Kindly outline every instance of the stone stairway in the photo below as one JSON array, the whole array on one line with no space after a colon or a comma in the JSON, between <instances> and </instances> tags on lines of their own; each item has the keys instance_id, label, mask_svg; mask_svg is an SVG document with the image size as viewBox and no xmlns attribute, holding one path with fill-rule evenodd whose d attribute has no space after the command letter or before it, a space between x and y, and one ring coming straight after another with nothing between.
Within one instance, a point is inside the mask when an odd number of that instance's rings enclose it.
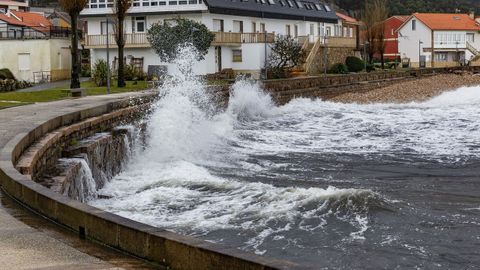
<instances>
[{"instance_id":1,"label":"stone stairway","mask_svg":"<svg viewBox=\"0 0 480 270\"><path fill-rule=\"evenodd\" d=\"M468 42L466 44L467 49L474 55L474 58L470 61L473 62L479 62L480 58L480 51L476 49L473 45Z\"/></svg>"}]
</instances>

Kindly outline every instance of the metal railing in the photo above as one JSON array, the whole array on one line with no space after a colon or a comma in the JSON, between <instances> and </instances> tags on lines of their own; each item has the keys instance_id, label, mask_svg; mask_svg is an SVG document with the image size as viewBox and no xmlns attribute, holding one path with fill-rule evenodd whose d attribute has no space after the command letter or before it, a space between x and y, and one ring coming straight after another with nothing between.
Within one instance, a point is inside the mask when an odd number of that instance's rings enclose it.
<instances>
[{"instance_id":1,"label":"metal railing","mask_svg":"<svg viewBox=\"0 0 480 270\"><path fill-rule=\"evenodd\" d=\"M0 29L0 40L11 40L40 39L47 39L64 38L68 38L71 36L71 32L70 28L51 26L53 27L38 27L15 29ZM81 31L79 31L79 36L81 40L83 35Z\"/></svg>"}]
</instances>

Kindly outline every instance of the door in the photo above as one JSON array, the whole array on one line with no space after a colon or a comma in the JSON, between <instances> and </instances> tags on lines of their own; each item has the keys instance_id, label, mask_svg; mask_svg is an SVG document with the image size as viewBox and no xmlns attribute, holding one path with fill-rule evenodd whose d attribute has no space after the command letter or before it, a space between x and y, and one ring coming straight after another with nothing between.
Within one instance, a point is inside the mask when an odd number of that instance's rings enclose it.
<instances>
[{"instance_id":1,"label":"door","mask_svg":"<svg viewBox=\"0 0 480 270\"><path fill-rule=\"evenodd\" d=\"M222 70L222 51L221 46L217 46L216 48L215 46L215 63L216 68L215 72L221 72Z\"/></svg>"}]
</instances>

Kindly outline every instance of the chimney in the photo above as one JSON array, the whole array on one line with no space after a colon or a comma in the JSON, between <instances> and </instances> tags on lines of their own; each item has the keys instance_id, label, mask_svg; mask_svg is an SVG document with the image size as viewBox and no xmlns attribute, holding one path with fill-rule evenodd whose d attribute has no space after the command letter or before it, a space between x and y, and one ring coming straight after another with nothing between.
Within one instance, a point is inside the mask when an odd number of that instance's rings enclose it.
<instances>
[{"instance_id":1,"label":"chimney","mask_svg":"<svg viewBox=\"0 0 480 270\"><path fill-rule=\"evenodd\" d=\"M475 20L475 13L476 12L472 11L469 13L469 17L473 20Z\"/></svg>"}]
</instances>

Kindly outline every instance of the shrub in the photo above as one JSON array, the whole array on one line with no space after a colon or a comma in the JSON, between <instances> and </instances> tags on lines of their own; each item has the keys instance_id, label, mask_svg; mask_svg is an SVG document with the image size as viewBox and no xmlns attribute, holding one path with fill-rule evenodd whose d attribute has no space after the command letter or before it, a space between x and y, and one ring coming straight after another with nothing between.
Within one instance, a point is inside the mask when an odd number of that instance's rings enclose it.
<instances>
[{"instance_id":1,"label":"shrub","mask_svg":"<svg viewBox=\"0 0 480 270\"><path fill-rule=\"evenodd\" d=\"M346 64L350 72L358 72L362 71L365 67L365 65L364 61L357 57L353 56L350 56L346 58Z\"/></svg>"},{"instance_id":2,"label":"shrub","mask_svg":"<svg viewBox=\"0 0 480 270\"><path fill-rule=\"evenodd\" d=\"M338 64L334 64L330 70L329 73L336 74L348 74L349 72L348 68L345 64L341 63L336 63Z\"/></svg>"},{"instance_id":3,"label":"shrub","mask_svg":"<svg viewBox=\"0 0 480 270\"><path fill-rule=\"evenodd\" d=\"M9 79L10 80L16 80L13 74L9 69L5 68L4 69L0 69L0 79L3 80Z\"/></svg>"},{"instance_id":4,"label":"shrub","mask_svg":"<svg viewBox=\"0 0 480 270\"><path fill-rule=\"evenodd\" d=\"M199 22L193 20L178 18L174 22L156 23L152 24L147 33L147 38L155 52L160 56L160 60L164 62L170 62L177 58L178 48L186 43L191 43L196 49L198 51L197 60L203 60L215 38L215 34L210 31L207 26Z\"/></svg>"},{"instance_id":5,"label":"shrub","mask_svg":"<svg viewBox=\"0 0 480 270\"><path fill-rule=\"evenodd\" d=\"M4 79L6 80L0 79L0 92L14 91L19 89L23 89L29 87L33 86L32 85L30 82L24 81L18 81L11 79Z\"/></svg>"},{"instance_id":6,"label":"shrub","mask_svg":"<svg viewBox=\"0 0 480 270\"><path fill-rule=\"evenodd\" d=\"M98 86L106 86L107 84L107 79L108 67L106 61L102 59L100 59L95 62L92 75L93 80L97 87Z\"/></svg>"},{"instance_id":7,"label":"shrub","mask_svg":"<svg viewBox=\"0 0 480 270\"><path fill-rule=\"evenodd\" d=\"M367 70L365 71L370 72L371 72L376 70L375 66L372 64L367 64Z\"/></svg>"},{"instance_id":8,"label":"shrub","mask_svg":"<svg viewBox=\"0 0 480 270\"><path fill-rule=\"evenodd\" d=\"M90 64L82 64L81 69L81 76L84 77L91 77L91 68Z\"/></svg>"},{"instance_id":9,"label":"shrub","mask_svg":"<svg viewBox=\"0 0 480 270\"><path fill-rule=\"evenodd\" d=\"M125 80L131 81L144 80L146 79L147 75L143 70L138 68L133 65L126 65L125 68L124 72Z\"/></svg>"}]
</instances>

